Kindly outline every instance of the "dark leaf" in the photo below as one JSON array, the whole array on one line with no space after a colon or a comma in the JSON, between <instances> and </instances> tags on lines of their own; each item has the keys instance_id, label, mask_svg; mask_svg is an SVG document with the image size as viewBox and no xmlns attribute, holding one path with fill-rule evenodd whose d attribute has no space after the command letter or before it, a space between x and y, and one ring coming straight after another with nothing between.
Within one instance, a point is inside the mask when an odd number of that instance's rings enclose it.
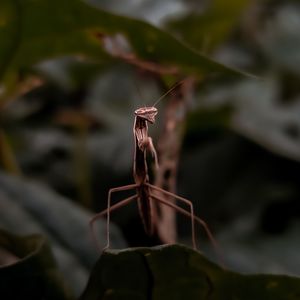
<instances>
[{"instance_id":1,"label":"dark leaf","mask_svg":"<svg viewBox=\"0 0 300 300\"><path fill-rule=\"evenodd\" d=\"M187 47L167 33L153 26L142 21L112 14L92 7L79 0L70 2L65 0L59 1L20 1L2 0L1 7L0 38L1 42L0 59L0 77L5 83L6 87L13 85L26 70L42 60L68 55L79 55L86 58L106 61L111 58L103 48L103 36L108 35L123 34L128 41L138 59L156 62L167 67L175 67L185 72L190 72L200 75L220 72L229 75L242 75L239 71L229 68L198 53Z\"/></svg>"},{"instance_id":2,"label":"dark leaf","mask_svg":"<svg viewBox=\"0 0 300 300\"><path fill-rule=\"evenodd\" d=\"M222 268L208 260L198 252L180 245L162 246L151 248L140 248L117 251L111 250L104 253L95 266L86 289L80 300L107 299L152 299L156 300L163 299L207 299L216 300L243 299L247 300L260 299L284 300L300 299L300 278L278 275L243 275Z\"/></svg>"},{"instance_id":3,"label":"dark leaf","mask_svg":"<svg viewBox=\"0 0 300 300\"><path fill-rule=\"evenodd\" d=\"M0 230L0 255L2 256L0 268L0 295L1 299L27 299L36 300L34 299L60 300L73 299L69 291L66 287L59 272L58 272L50 249L44 238L39 235L34 235L23 237L13 235L3 230Z\"/></svg>"}]
</instances>

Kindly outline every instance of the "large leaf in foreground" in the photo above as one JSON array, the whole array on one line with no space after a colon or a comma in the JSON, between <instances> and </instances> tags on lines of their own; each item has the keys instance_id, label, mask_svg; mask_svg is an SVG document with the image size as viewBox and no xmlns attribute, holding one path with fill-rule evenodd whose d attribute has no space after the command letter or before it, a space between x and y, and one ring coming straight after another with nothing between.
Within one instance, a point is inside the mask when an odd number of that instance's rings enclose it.
<instances>
[{"instance_id":1,"label":"large leaf in foreground","mask_svg":"<svg viewBox=\"0 0 300 300\"><path fill-rule=\"evenodd\" d=\"M127 39L133 50L140 59L154 61L160 64L173 67L200 75L218 72L234 75L241 75L241 73L216 62L192 50L165 32L145 22L126 17L115 15L90 6L79 0L70 1L64 0L43 1L39 0L20 1L16 0L2 0L0 6L0 79L4 79L8 82L15 82L20 71L23 71L42 60L65 55L80 55L90 58L101 60L108 60L109 56L103 49L101 36L122 33Z\"/></svg>"},{"instance_id":2,"label":"large leaf in foreground","mask_svg":"<svg viewBox=\"0 0 300 300\"><path fill-rule=\"evenodd\" d=\"M23 237L16 236L0 229L0 299L26 299L37 300L41 299L50 300L62 300L73 299L63 282L62 278L56 267L50 248L43 237L38 235L34 235Z\"/></svg>"},{"instance_id":3,"label":"large leaf in foreground","mask_svg":"<svg viewBox=\"0 0 300 300\"><path fill-rule=\"evenodd\" d=\"M224 269L209 261L198 252L180 245L162 246L151 248L140 248L117 251L111 250L104 253L100 258L93 270L87 287L80 300L107 299L152 299L156 300L165 299L198 299L217 300L242 299L249 300L258 299L287 300L300 299L300 278L296 278L282 275L243 275Z\"/></svg>"}]
</instances>

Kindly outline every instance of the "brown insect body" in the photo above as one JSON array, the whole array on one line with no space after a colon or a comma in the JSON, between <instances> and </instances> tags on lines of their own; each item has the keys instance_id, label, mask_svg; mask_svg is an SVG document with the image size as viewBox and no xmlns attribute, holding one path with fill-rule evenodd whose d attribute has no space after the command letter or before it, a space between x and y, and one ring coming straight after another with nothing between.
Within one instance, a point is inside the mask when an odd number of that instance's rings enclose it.
<instances>
[{"instance_id":1,"label":"brown insect body","mask_svg":"<svg viewBox=\"0 0 300 300\"><path fill-rule=\"evenodd\" d=\"M149 235L153 234L157 223L157 216L153 205L153 201L170 207L191 219L192 241L193 246L196 250L195 222L202 226L206 232L215 249L219 249L206 223L200 218L194 215L193 203L187 199L167 191L154 185L149 182L148 168L147 163L147 152L151 153L154 159L156 165L158 168L158 163L156 151L151 137L148 136L148 122L152 125L155 121L155 117L158 111L154 106L150 107L143 107L135 110L135 117L133 131L135 146L133 169L134 184L112 188L109 190L107 208L93 217L90 221L91 232L93 233L93 237L97 243L93 229L93 225L95 221L103 216L107 215L107 244L104 249L109 248L110 244L109 230L110 220L110 213L136 200L138 201L139 212L144 225L145 231ZM113 205L111 203L112 194L117 192L133 190L137 192L133 195ZM182 208L176 204L166 200L166 197L172 197L183 204L188 206L188 210ZM158 100L156 103L177 86L181 83L178 83Z\"/></svg>"},{"instance_id":2,"label":"brown insect body","mask_svg":"<svg viewBox=\"0 0 300 300\"><path fill-rule=\"evenodd\" d=\"M153 107L145 107L136 110L133 131L135 142L134 164L133 169L133 173L134 179L137 185L137 198L139 210L140 215L143 222L144 227L145 231L148 235L153 235L154 231L154 209L150 192L150 188L145 184L150 182L149 181L147 162L147 150L151 152L155 159L157 165L157 160L155 148L154 148L151 137L148 136L148 126L147 122L154 123L155 121L155 116L157 113L157 109Z\"/></svg>"}]
</instances>

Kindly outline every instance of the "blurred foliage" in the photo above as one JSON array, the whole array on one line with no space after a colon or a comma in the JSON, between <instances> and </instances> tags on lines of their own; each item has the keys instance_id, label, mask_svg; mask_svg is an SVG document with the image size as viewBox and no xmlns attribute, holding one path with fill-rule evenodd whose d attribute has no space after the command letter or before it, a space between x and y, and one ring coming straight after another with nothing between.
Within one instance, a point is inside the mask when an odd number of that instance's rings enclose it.
<instances>
[{"instance_id":1,"label":"blurred foliage","mask_svg":"<svg viewBox=\"0 0 300 300\"><path fill-rule=\"evenodd\" d=\"M2 99L0 113L1 137L0 145L1 165L5 170L0 178L0 224L9 230L21 233L40 232L50 237L59 266L67 273L72 268L77 270L70 279L78 295L96 253L92 245L87 241L89 213L63 198L36 183L27 185L26 177L45 183L57 192L95 210L103 209L106 205L108 188L132 183L132 134L133 112L137 106L153 104L174 82L186 76L195 77L195 89L191 93L178 179L178 193L194 201L196 213L204 218L212 228L222 245L226 262L232 269L244 272L267 272L299 275L299 221L300 131L299 38L300 12L299 1L208 1L146 0L134 4L132 0L114 1L90 0L94 7L81 1L15 1L1 0L0 5L0 95ZM112 214L113 220L119 225L129 245L152 245L159 242L145 236L134 205ZM190 223L178 218L180 241L188 244L190 239ZM149 129L155 141L161 131L165 99L159 105L157 124ZM261 75L259 80L247 77L235 69L250 70ZM125 247L123 237L116 233L116 246ZM100 242L104 242L104 227L100 220L99 231ZM15 180L6 176L5 171L24 176ZM204 240L200 246L210 256L210 248ZM198 51L214 55L210 60ZM222 74L222 78L214 78L216 73ZM131 15L148 20L135 19ZM124 197L117 195L116 201Z\"/></svg>"},{"instance_id":2,"label":"blurred foliage","mask_svg":"<svg viewBox=\"0 0 300 300\"><path fill-rule=\"evenodd\" d=\"M67 282L77 296L80 294L86 283L89 270L93 265L97 259L99 253L91 239L88 224L89 220L92 216L92 213L82 209L67 199L59 195L43 185L0 173L0 227L20 235L26 235L34 233L38 233L48 237L50 242L54 257L58 264L58 268L64 276ZM112 223L111 230L111 239L112 247L123 248L126 244L119 230ZM106 233L104 220L99 220L95 226L99 247L104 247Z\"/></svg>"},{"instance_id":3,"label":"blurred foliage","mask_svg":"<svg viewBox=\"0 0 300 300\"><path fill-rule=\"evenodd\" d=\"M19 176L21 172L12 151L9 141L8 141L4 131L0 129L0 146L1 144L0 151L0 160L3 164L5 169L11 173L18 174Z\"/></svg>"},{"instance_id":4,"label":"blurred foliage","mask_svg":"<svg viewBox=\"0 0 300 300\"><path fill-rule=\"evenodd\" d=\"M169 20L166 25L167 29L179 36L183 40L196 49L208 53L215 49L228 39L229 36L233 31L246 9L252 2L248 0L231 0L227 1L217 0L213 0L206 3L208 7L204 7L201 12L194 10L174 20Z\"/></svg>"},{"instance_id":5,"label":"blurred foliage","mask_svg":"<svg viewBox=\"0 0 300 300\"><path fill-rule=\"evenodd\" d=\"M34 1L24 2L5 0L1 1L1 13L2 23L0 37L3 42L0 54L0 76L5 89L25 76L26 72L35 64L43 60L64 55L76 54L91 59L106 61L111 57L104 51L102 37L106 35L113 35L117 33L123 33L139 58L153 60L165 65L177 66L185 70L200 74L209 71L213 72L220 71L238 75L238 72L217 63L186 47L168 34L144 22L120 16L113 15L107 12L90 7L80 0L73 1L71 6L68 1Z\"/></svg>"},{"instance_id":6,"label":"blurred foliage","mask_svg":"<svg viewBox=\"0 0 300 300\"><path fill-rule=\"evenodd\" d=\"M69 289L65 284L61 275L56 268L55 262L49 246L44 237L37 235L33 235L24 237L20 237L9 233L0 229L0 251L1 255L0 282L0 294L2 299L30 299L37 300L41 299L50 300L63 300L74 299Z\"/></svg>"}]
</instances>

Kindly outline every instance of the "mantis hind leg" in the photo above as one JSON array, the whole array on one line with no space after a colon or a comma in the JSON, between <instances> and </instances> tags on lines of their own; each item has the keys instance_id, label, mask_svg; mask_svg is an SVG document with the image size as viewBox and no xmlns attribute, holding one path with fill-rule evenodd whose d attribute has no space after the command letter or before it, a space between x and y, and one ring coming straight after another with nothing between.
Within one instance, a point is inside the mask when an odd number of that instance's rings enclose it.
<instances>
[{"instance_id":1,"label":"mantis hind leg","mask_svg":"<svg viewBox=\"0 0 300 300\"><path fill-rule=\"evenodd\" d=\"M194 210L192 202L187 199L184 198L153 185L149 184L148 185L149 187L166 195L173 197L178 200L188 205L190 209L190 212L188 212L177 205L160 197L161 196L151 194L151 197L155 198L158 201L168 206L173 208L179 212L191 218L191 223L192 239L193 249L197 249L196 243L195 228L195 219Z\"/></svg>"},{"instance_id":2,"label":"mantis hind leg","mask_svg":"<svg viewBox=\"0 0 300 300\"><path fill-rule=\"evenodd\" d=\"M106 233L107 241L106 245L104 249L105 249L109 248L110 244L109 225L110 227L110 212L119 208L125 205L126 205L137 197L137 195L132 196L121 201L121 202L111 206L111 199L112 193L134 189L139 185L136 184L133 184L129 185L113 188L109 190L108 196L107 209L95 215L90 221L90 226L93 239L95 242L98 248L100 248L97 242L94 231L93 226L94 222L101 217L107 214L106 227Z\"/></svg>"},{"instance_id":3,"label":"mantis hind leg","mask_svg":"<svg viewBox=\"0 0 300 300\"><path fill-rule=\"evenodd\" d=\"M205 221L198 217L194 215L193 205L192 202L187 199L162 189L156 186L147 183L148 186L154 190L158 191L166 195L173 197L178 200L189 205L190 209L190 212L189 212L175 204L169 201L168 201L161 197L152 193L151 192L151 197L156 200L163 204L173 208L174 209L180 213L190 218L191 218L192 228L192 241L194 249L197 249L196 242L195 230L195 226L194 223L196 222L201 225L204 229L215 250L216 253L220 259L223 265L223 260L222 255L220 255L219 247L208 226Z\"/></svg>"}]
</instances>

